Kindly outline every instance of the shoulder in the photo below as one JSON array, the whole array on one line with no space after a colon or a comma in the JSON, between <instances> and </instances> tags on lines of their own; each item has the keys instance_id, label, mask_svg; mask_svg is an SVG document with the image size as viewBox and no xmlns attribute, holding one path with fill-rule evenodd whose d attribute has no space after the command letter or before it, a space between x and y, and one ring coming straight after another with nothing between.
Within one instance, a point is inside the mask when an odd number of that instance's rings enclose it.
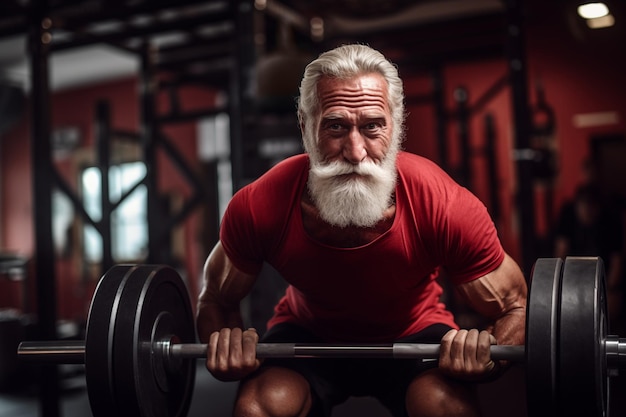
<instances>
[{"instance_id":1,"label":"shoulder","mask_svg":"<svg viewBox=\"0 0 626 417\"><path fill-rule=\"evenodd\" d=\"M398 174L400 182L406 187L413 196L437 196L443 202L446 196L450 197L459 195L464 193L464 188L453 179L438 165L433 161L421 156L405 152L401 152L398 156L397 163Z\"/></svg>"},{"instance_id":2,"label":"shoulder","mask_svg":"<svg viewBox=\"0 0 626 417\"><path fill-rule=\"evenodd\" d=\"M237 221L247 217L255 223L264 224L268 222L273 223L278 218L285 218L297 199L300 191L306 182L309 164L307 155L296 155L280 162L271 168L257 179L241 188L231 199L226 214L236 214Z\"/></svg>"},{"instance_id":3,"label":"shoulder","mask_svg":"<svg viewBox=\"0 0 626 417\"><path fill-rule=\"evenodd\" d=\"M407 167L416 164L421 165L438 168L440 169L436 163L430 159L420 155L405 151L399 151L397 160L399 165Z\"/></svg>"},{"instance_id":4,"label":"shoulder","mask_svg":"<svg viewBox=\"0 0 626 417\"><path fill-rule=\"evenodd\" d=\"M299 200L299 192L303 187L306 181L308 170L308 157L299 155L287 159L277 164L256 180L240 189L232 198L223 216L220 228L220 239L226 252L231 260L243 271L258 271L260 264L275 247L279 241Z\"/></svg>"},{"instance_id":5,"label":"shoulder","mask_svg":"<svg viewBox=\"0 0 626 417\"><path fill-rule=\"evenodd\" d=\"M407 179L424 181L427 180L454 182L450 176L438 165L433 161L422 156L405 152L399 152L397 160L397 167L400 175L404 175Z\"/></svg>"},{"instance_id":6,"label":"shoulder","mask_svg":"<svg viewBox=\"0 0 626 417\"><path fill-rule=\"evenodd\" d=\"M430 242L437 242L431 246L446 268L455 275L467 277L467 271L472 269L471 265L483 265L481 260L484 256L495 263L501 261L501 250L494 224L485 206L475 195L452 179L448 174L435 163L421 156L404 153L398 157L399 186L398 201L407 205L423 239ZM475 277L479 275L473 273L468 276ZM485 272L482 266L478 271Z\"/></svg>"}]
</instances>

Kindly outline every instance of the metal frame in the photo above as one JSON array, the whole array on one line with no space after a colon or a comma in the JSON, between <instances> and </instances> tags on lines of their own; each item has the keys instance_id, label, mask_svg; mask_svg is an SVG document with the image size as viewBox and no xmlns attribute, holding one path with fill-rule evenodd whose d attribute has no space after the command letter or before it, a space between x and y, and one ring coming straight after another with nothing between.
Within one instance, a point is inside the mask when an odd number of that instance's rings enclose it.
<instances>
[{"instance_id":1,"label":"metal frame","mask_svg":"<svg viewBox=\"0 0 626 417\"><path fill-rule=\"evenodd\" d=\"M56 340L56 267L51 225L52 189L56 186L68 196L82 218L97 229L103 237L103 270L113 265L111 246L110 214L121 201L111 202L108 193L108 170L110 163L110 139L116 135L140 141L148 171L144 183L148 187L149 263L158 262L160 246L171 229L186 218L200 202L215 203L204 189L204 183L188 166L173 144L159 130L162 125L195 119L226 110L210 108L187 112L174 111L164 115L156 114L155 97L162 87L172 90L190 83L229 91L230 103L231 146L234 185L242 185L242 143L244 131L241 126L246 102L243 92L249 91L250 67L255 65L251 21L252 1L163 0L144 2L110 1L32 0L23 4L16 1L3 1L0 6L0 37L22 34L28 26L32 93L31 133L34 189L33 194L35 241L35 275L37 282L39 337L51 340ZM108 104L99 102L96 111L98 165L102 171L102 220L96 222L88 215L76 194L57 171L52 163L49 73L49 56L51 52L99 42L106 43L139 56L141 60L140 85L141 133L117 132L111 125ZM175 216L164 223L158 200L156 152L158 145L166 152L194 189L194 195ZM56 417L60 414L57 366L42 366L40 406L44 417ZM150 37L172 31L184 32L187 40L174 47L163 47L157 54L151 48ZM159 71L169 71L173 81L158 85L156 76ZM102 24L113 19L121 24L109 31L102 30ZM141 25L136 21L147 14L154 17L150 25ZM196 29L212 25L210 33L199 33ZM203 71L197 69L199 63L203 65ZM171 97L175 105L175 91ZM122 201L132 190L122 196Z\"/></svg>"},{"instance_id":2,"label":"metal frame","mask_svg":"<svg viewBox=\"0 0 626 417\"><path fill-rule=\"evenodd\" d=\"M49 39L49 22L46 18L49 11L48 1L40 0L30 12L29 41L32 89L36 92L32 97L31 128L31 156L33 163L33 198L35 245L35 268L37 303L38 328L40 336L55 339L57 338L56 307L57 309L55 262L54 249L52 237L52 195L53 181L49 174L53 169L51 146L50 94L48 73ZM40 406L46 417L59 417L60 410L58 400L59 393L58 372L57 365L40 367Z\"/></svg>"},{"instance_id":3,"label":"metal frame","mask_svg":"<svg viewBox=\"0 0 626 417\"><path fill-rule=\"evenodd\" d=\"M508 26L507 50L506 55L508 62L513 104L513 112L515 149L517 154L534 154L534 152L523 152L531 149L531 136L533 130L528 97L527 72L523 26L524 12L522 0L506 0L506 11ZM520 235L522 258L522 270L529 273L532 269L537 253L537 249L535 209L533 163L532 158L522 158L516 159L517 185L516 199L520 220Z\"/></svg>"}]
</instances>

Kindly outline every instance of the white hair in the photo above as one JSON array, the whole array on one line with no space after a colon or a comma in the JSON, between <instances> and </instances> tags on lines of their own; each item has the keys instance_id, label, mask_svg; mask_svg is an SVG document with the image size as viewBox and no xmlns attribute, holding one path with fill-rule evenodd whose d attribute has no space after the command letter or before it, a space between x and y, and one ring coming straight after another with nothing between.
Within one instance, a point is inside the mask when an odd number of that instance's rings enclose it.
<instances>
[{"instance_id":1,"label":"white hair","mask_svg":"<svg viewBox=\"0 0 626 417\"><path fill-rule=\"evenodd\" d=\"M352 44L338 47L323 53L306 67L300 86L300 95L298 99L298 116L300 125L304 127L302 134L304 148L310 154L317 154L317 120L321 112L317 89L318 82L321 77L326 76L347 79L366 74L377 73L383 76L387 84L387 96L392 118L393 128L392 147L399 147L403 139L405 114L404 103L403 83L398 74L397 68L378 51L366 45Z\"/></svg>"}]
</instances>

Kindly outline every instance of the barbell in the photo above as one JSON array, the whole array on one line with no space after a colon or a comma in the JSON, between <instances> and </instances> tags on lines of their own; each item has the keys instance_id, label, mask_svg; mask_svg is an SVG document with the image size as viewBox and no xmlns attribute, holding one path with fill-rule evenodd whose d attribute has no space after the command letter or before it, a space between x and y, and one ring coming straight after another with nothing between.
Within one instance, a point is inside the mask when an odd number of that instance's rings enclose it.
<instances>
[{"instance_id":1,"label":"barbell","mask_svg":"<svg viewBox=\"0 0 626 417\"><path fill-rule=\"evenodd\" d=\"M182 279L172 268L162 265L117 265L106 272L97 285L90 307L84 341L24 341L18 347L18 357L24 360L53 363L84 363L89 401L94 417L115 416L141 416L145 417L184 416L188 413L195 377L195 358L205 358L207 345L197 343L192 310L188 292ZM525 363L526 395L529 416L607 416L610 379L626 360L626 342L618 337L607 335L608 327L604 267L601 259L593 257L570 257L565 259L541 258L537 260L531 273L527 307L525 346L493 345L490 350L493 359ZM440 345L402 343L370 345L330 345L324 344L258 343L257 357L310 358L396 358L429 360L438 358Z\"/></svg>"}]
</instances>

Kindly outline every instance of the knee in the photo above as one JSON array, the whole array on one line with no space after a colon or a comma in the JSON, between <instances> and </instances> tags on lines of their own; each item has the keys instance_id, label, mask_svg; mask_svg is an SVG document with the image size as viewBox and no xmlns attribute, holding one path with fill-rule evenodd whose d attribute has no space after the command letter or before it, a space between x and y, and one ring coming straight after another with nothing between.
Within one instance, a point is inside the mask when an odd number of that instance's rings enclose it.
<instances>
[{"instance_id":1,"label":"knee","mask_svg":"<svg viewBox=\"0 0 626 417\"><path fill-rule=\"evenodd\" d=\"M234 417L293 417L306 416L311 406L311 397L309 385L305 378L293 371L281 368L266 368L254 377L242 383L235 403L234 412Z\"/></svg>"},{"instance_id":2,"label":"knee","mask_svg":"<svg viewBox=\"0 0 626 417\"><path fill-rule=\"evenodd\" d=\"M409 416L432 417L451 417L455 416L464 417L478 417L481 415L478 400L472 385L452 380L444 376L436 370L434 370L423 374L412 381L407 391L406 400L406 407Z\"/></svg>"}]
</instances>

